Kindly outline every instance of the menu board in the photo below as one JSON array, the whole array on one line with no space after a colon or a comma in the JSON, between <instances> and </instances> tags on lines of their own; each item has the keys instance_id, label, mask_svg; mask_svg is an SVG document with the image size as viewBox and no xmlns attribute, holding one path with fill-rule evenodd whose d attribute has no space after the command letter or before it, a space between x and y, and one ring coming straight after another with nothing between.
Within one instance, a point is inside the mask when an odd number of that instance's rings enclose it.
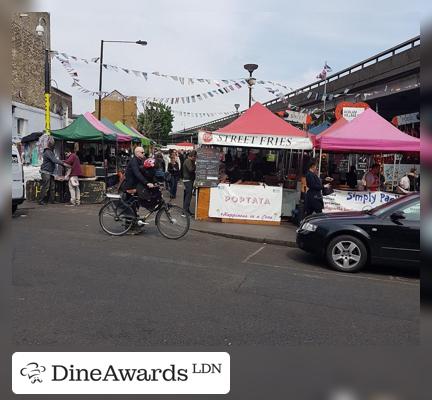
<instances>
[{"instance_id":1,"label":"menu board","mask_svg":"<svg viewBox=\"0 0 432 400\"><path fill-rule=\"evenodd\" d=\"M339 172L345 173L343 172L349 172L349 160L347 159L341 159L339 163Z\"/></svg>"},{"instance_id":2,"label":"menu board","mask_svg":"<svg viewBox=\"0 0 432 400\"><path fill-rule=\"evenodd\" d=\"M196 172L195 185L201 187L217 187L219 180L220 151L220 149L213 147L207 146L201 146L197 151Z\"/></svg>"}]
</instances>

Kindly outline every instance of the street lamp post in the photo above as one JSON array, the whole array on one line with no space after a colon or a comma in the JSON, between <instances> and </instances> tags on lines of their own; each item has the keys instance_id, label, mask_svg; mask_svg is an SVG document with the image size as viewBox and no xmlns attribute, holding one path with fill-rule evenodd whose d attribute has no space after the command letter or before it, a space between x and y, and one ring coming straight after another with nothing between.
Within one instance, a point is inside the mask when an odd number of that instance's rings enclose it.
<instances>
[{"instance_id":1,"label":"street lamp post","mask_svg":"<svg viewBox=\"0 0 432 400\"><path fill-rule=\"evenodd\" d=\"M45 49L44 72L44 86L45 108L45 133L50 135L50 51L48 41L48 37L44 27L42 23L46 26L47 25L46 21L43 17L39 17L39 22L36 28L36 32L38 36L42 37L45 32Z\"/></svg>"},{"instance_id":2,"label":"street lamp post","mask_svg":"<svg viewBox=\"0 0 432 400\"><path fill-rule=\"evenodd\" d=\"M119 43L136 44L144 46L147 45L147 42L142 40L134 41L111 41L101 40L100 52L100 56L99 63L100 61L99 82L98 105L98 119L101 120L102 116L102 89L103 67L103 61L104 43ZM104 135L102 135L102 156L104 172L105 180L105 184L107 179L107 161L105 156L104 145Z\"/></svg>"},{"instance_id":3,"label":"street lamp post","mask_svg":"<svg viewBox=\"0 0 432 400\"><path fill-rule=\"evenodd\" d=\"M258 65L256 64L245 64L244 67L249 73L249 78L245 80L248 84L249 90L249 108L251 107L252 101L252 90L253 86L256 82L256 79L252 77L253 72L258 68Z\"/></svg>"},{"instance_id":4,"label":"street lamp post","mask_svg":"<svg viewBox=\"0 0 432 400\"><path fill-rule=\"evenodd\" d=\"M146 43L148 42L140 40L136 41L111 41L101 40L100 54L100 58L99 85L99 90L98 97L99 101L98 106L98 117L99 121L101 119L102 101L102 87L103 67L103 61L104 43L121 43L136 44L144 46L148 44Z\"/></svg>"}]
</instances>

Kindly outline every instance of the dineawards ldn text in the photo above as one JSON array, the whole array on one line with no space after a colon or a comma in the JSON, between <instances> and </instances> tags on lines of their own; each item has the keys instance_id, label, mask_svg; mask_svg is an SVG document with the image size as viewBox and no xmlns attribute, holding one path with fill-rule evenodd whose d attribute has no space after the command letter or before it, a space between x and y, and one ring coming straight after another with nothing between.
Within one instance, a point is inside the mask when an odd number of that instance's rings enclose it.
<instances>
[{"instance_id":1,"label":"dineawards ldn text","mask_svg":"<svg viewBox=\"0 0 432 400\"><path fill-rule=\"evenodd\" d=\"M52 365L53 370L52 381L55 382L67 381L72 382L87 382L91 381L112 382L156 382L163 381L167 382L188 381L188 370L183 368L177 369L173 363L167 369L158 369L116 368L110 365L105 369L96 369L77 368L72 365L68 367L61 365Z\"/></svg>"}]
</instances>

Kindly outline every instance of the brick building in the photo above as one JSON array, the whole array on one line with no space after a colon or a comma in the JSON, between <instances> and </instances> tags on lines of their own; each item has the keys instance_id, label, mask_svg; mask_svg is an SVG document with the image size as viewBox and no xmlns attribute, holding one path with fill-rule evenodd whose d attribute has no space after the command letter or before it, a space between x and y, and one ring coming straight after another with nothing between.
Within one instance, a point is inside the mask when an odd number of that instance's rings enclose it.
<instances>
[{"instance_id":1,"label":"brick building","mask_svg":"<svg viewBox=\"0 0 432 400\"><path fill-rule=\"evenodd\" d=\"M125 96L115 89L113 92L102 98L102 107L101 118L104 117L115 123L116 121L120 121L137 129L137 98L134 96ZM98 112L99 100L95 100L95 110L94 114L97 118Z\"/></svg>"},{"instance_id":2,"label":"brick building","mask_svg":"<svg viewBox=\"0 0 432 400\"><path fill-rule=\"evenodd\" d=\"M12 126L12 139L17 142L21 137L36 131L43 131L45 123L44 111L45 55L45 48L50 49L50 14L46 12L30 12L13 14L11 22L11 68ZM67 126L72 113L72 96L55 88L51 88L51 129L57 129ZM46 32L41 36L36 35L36 28L40 22Z\"/></svg>"}]
</instances>

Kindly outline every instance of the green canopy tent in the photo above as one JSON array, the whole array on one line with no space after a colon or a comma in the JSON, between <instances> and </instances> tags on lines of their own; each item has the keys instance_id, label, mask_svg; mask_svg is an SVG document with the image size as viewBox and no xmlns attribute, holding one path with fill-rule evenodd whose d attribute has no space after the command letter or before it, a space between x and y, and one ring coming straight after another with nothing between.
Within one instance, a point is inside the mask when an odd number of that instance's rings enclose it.
<instances>
[{"instance_id":1,"label":"green canopy tent","mask_svg":"<svg viewBox=\"0 0 432 400\"><path fill-rule=\"evenodd\" d=\"M61 129L51 131L52 136L56 139L60 140L79 141L94 141L98 142L103 140L109 142L124 141L128 138L121 134L117 135L116 132L103 125L96 127L89 119L86 115L80 115L73 123L66 127Z\"/></svg>"},{"instance_id":2,"label":"green canopy tent","mask_svg":"<svg viewBox=\"0 0 432 400\"><path fill-rule=\"evenodd\" d=\"M130 138L132 142L137 143L141 143L141 138L130 135L130 134L123 131L115 124L108 119L104 117L101 120L102 123L109 128L115 132L124 136L126 135L126 136Z\"/></svg>"},{"instance_id":3,"label":"green canopy tent","mask_svg":"<svg viewBox=\"0 0 432 400\"><path fill-rule=\"evenodd\" d=\"M156 144L156 142L150 139L143 134L141 133L131 126L128 126L132 131L136 133L141 135L144 138L149 141L149 145L152 144L152 145Z\"/></svg>"},{"instance_id":4,"label":"green canopy tent","mask_svg":"<svg viewBox=\"0 0 432 400\"><path fill-rule=\"evenodd\" d=\"M142 145L145 146L150 146L151 144L151 140L138 133L136 133L131 129L120 121L118 121L114 124L116 128L117 128L123 133L128 135L132 137L132 138L136 138L140 140Z\"/></svg>"}]
</instances>

